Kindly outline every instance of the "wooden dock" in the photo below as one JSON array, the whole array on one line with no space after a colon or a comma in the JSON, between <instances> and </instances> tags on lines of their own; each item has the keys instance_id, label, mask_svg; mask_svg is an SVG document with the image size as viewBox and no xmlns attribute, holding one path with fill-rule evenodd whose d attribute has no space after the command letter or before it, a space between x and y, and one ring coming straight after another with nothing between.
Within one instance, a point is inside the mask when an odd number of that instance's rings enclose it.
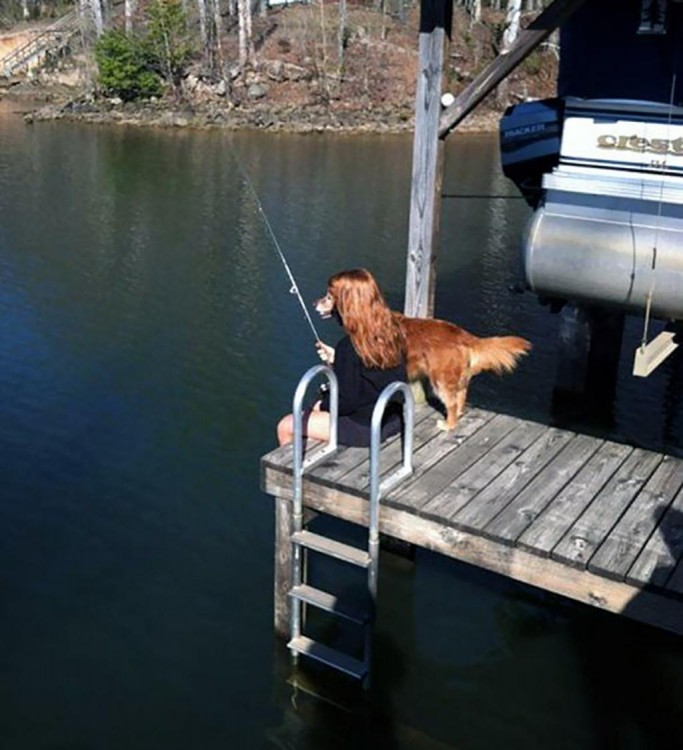
<instances>
[{"instance_id":1,"label":"wooden dock","mask_svg":"<svg viewBox=\"0 0 683 750\"><path fill-rule=\"evenodd\" d=\"M476 408L468 409L453 434L438 431L435 411L425 406L416 411L413 477L382 499L380 530L387 535L590 605L683 635L683 459ZM367 526L369 465L367 449L341 448L337 454L304 478L304 505L311 510ZM280 634L287 635L291 545L292 449L288 445L264 456L261 461L261 488L276 500L275 627ZM381 465L386 472L400 462L400 439L394 439L383 446Z\"/></svg>"}]
</instances>

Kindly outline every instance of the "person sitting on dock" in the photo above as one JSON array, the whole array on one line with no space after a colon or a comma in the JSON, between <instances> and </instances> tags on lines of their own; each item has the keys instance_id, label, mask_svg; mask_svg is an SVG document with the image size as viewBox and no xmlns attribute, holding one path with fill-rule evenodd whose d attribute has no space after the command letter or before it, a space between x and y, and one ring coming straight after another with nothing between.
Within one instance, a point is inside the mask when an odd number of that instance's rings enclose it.
<instances>
[{"instance_id":1,"label":"person sitting on dock","mask_svg":"<svg viewBox=\"0 0 683 750\"><path fill-rule=\"evenodd\" d=\"M316 344L320 358L332 366L338 381L339 391L338 443L350 446L369 446L372 412L377 399L384 388L395 381L406 381L405 356L405 344L401 328L387 305L374 277L363 268L337 273L328 280L328 288L334 288L336 301L335 313L347 334L334 349L320 342ZM304 414L303 436L327 442L330 432L329 395L325 393L322 399ZM401 407L397 404L390 404L386 410L382 428L382 440L401 431ZM278 421L277 432L279 445L289 444L293 440L294 426L293 415L289 414Z\"/></svg>"}]
</instances>

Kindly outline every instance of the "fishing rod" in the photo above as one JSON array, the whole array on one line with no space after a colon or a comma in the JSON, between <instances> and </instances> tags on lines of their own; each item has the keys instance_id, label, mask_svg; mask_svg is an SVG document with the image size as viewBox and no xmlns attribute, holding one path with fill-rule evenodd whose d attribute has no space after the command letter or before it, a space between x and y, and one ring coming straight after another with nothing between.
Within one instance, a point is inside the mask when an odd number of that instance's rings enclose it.
<instances>
[{"instance_id":1,"label":"fishing rod","mask_svg":"<svg viewBox=\"0 0 683 750\"><path fill-rule=\"evenodd\" d=\"M269 236L280 259L291 284L289 292L297 297L306 319L314 335L317 342L322 343L299 289L295 279L273 229L263 207L262 203L254 186L248 175L242 166L236 154L233 154L239 171L244 181L248 187L253 197L259 212L268 231Z\"/></svg>"}]
</instances>

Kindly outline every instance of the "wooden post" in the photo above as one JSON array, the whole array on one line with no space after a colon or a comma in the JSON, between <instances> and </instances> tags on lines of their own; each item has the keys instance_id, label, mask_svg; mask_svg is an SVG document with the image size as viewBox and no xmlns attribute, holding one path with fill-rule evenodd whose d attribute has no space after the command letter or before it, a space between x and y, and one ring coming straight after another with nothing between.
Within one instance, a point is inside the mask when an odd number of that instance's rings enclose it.
<instances>
[{"instance_id":1,"label":"wooden post","mask_svg":"<svg viewBox=\"0 0 683 750\"><path fill-rule=\"evenodd\" d=\"M577 303L568 303L562 311L559 333L558 367L553 397L553 406L556 413L602 425L610 423L613 417L612 408L615 396L625 315L621 312L595 307L590 307Z\"/></svg>"},{"instance_id":2,"label":"wooden post","mask_svg":"<svg viewBox=\"0 0 683 750\"><path fill-rule=\"evenodd\" d=\"M569 302L561 311L558 348L558 364L555 385L556 393L579 395L584 393L586 381L588 357L591 345L591 327L588 311L584 306Z\"/></svg>"},{"instance_id":3,"label":"wooden post","mask_svg":"<svg viewBox=\"0 0 683 750\"><path fill-rule=\"evenodd\" d=\"M292 587L292 546L291 542L292 526L292 505L290 501L280 497L275 497L275 555L274 586L274 626L276 635L283 638L288 638L290 634L290 622L291 604L288 594Z\"/></svg>"},{"instance_id":4,"label":"wooden post","mask_svg":"<svg viewBox=\"0 0 683 750\"><path fill-rule=\"evenodd\" d=\"M408 316L428 317L433 315L434 302L436 249L438 238L444 154L444 144L438 137L443 81L443 63L448 53L451 29L452 3L447 0L421 0L421 15L419 39L419 75L417 86L410 211L409 237L404 310Z\"/></svg>"}]
</instances>

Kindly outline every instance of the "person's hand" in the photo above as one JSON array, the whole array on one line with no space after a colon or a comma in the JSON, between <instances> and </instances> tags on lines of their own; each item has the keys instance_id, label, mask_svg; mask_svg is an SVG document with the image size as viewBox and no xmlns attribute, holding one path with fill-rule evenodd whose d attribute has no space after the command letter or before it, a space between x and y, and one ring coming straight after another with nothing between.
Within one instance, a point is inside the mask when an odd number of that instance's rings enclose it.
<instances>
[{"instance_id":1,"label":"person's hand","mask_svg":"<svg viewBox=\"0 0 683 750\"><path fill-rule=\"evenodd\" d=\"M316 344L318 355L323 363L330 365L334 363L335 351L333 347L327 345L320 341L319 340Z\"/></svg>"}]
</instances>

